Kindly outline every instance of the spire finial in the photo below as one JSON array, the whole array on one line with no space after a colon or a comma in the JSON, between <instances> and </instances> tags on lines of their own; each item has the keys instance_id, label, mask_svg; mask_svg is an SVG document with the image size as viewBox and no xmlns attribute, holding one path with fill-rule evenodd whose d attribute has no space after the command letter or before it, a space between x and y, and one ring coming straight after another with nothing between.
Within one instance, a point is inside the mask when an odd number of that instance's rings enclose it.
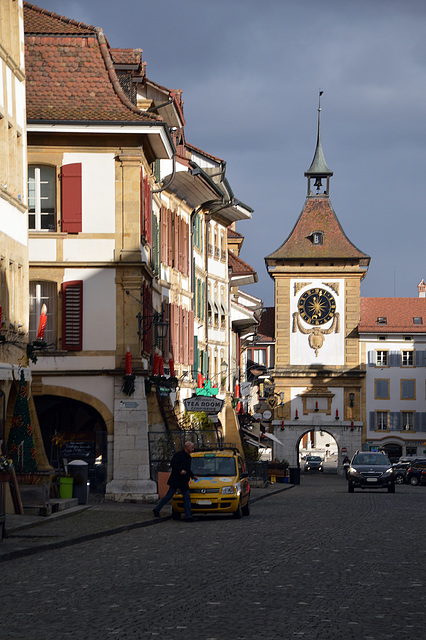
<instances>
[{"instance_id":1,"label":"spire finial","mask_svg":"<svg viewBox=\"0 0 426 640\"><path fill-rule=\"evenodd\" d=\"M308 171L305 172L305 176L308 177L308 195L310 192L310 179L315 177L315 185L318 192L321 187L323 178L327 178L327 189L326 193L328 193L329 179L333 174L326 164L321 144L321 123L320 119L321 113L321 96L323 95L323 91L319 89L318 114L318 127L316 148L313 161Z\"/></svg>"}]
</instances>

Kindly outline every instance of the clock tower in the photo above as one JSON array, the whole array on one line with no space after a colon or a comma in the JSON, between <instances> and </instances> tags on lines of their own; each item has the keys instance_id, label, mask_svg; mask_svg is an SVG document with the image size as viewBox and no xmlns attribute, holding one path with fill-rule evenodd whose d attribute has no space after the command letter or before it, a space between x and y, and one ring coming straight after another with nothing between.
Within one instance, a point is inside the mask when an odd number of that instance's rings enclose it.
<instances>
[{"instance_id":1,"label":"clock tower","mask_svg":"<svg viewBox=\"0 0 426 640\"><path fill-rule=\"evenodd\" d=\"M321 144L321 91L320 93L316 150L311 166L305 173L307 180L307 196L302 210L291 232L278 249L265 258L266 265L275 287L275 363L274 374L275 394L284 400L276 410L276 424L280 423L284 457L290 458L290 465L298 461L298 446L301 438L312 431L319 430L328 432L336 439L340 456L342 447L349 454L361 446L362 428L365 423L364 394L365 364L361 363L357 329L360 318L360 284L367 272L370 258L353 244L344 233L330 200L330 180L333 175L326 163Z\"/></svg>"}]
</instances>

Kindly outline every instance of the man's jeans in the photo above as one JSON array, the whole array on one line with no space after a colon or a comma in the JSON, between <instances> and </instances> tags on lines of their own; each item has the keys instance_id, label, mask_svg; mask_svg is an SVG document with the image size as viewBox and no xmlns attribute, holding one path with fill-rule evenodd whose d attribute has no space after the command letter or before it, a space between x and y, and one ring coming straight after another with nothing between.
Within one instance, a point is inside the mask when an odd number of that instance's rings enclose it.
<instances>
[{"instance_id":1,"label":"man's jeans","mask_svg":"<svg viewBox=\"0 0 426 640\"><path fill-rule=\"evenodd\" d=\"M190 494L189 487L185 490L180 489L183 495L185 514L185 519L188 519L192 517L191 508ZM162 507L170 501L173 497L176 491L176 488L170 487L166 494L160 501L155 508L155 511L159 513Z\"/></svg>"}]
</instances>

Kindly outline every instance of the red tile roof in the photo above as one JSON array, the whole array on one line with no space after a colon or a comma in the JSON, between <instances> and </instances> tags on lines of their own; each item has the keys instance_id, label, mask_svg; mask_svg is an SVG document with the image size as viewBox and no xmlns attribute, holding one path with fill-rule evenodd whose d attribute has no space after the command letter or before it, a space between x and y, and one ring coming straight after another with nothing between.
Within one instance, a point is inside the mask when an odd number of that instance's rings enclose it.
<instances>
[{"instance_id":1,"label":"red tile roof","mask_svg":"<svg viewBox=\"0 0 426 640\"><path fill-rule=\"evenodd\" d=\"M242 276L243 275L256 275L255 269L246 263L237 256L231 251L228 251L228 266L232 268L232 275Z\"/></svg>"},{"instance_id":2,"label":"red tile roof","mask_svg":"<svg viewBox=\"0 0 426 640\"><path fill-rule=\"evenodd\" d=\"M275 307L264 307L258 328L258 337L256 342L273 342L275 339Z\"/></svg>"},{"instance_id":3,"label":"red tile roof","mask_svg":"<svg viewBox=\"0 0 426 640\"><path fill-rule=\"evenodd\" d=\"M378 334L395 333L426 333L426 298L361 298L359 333L374 333ZM414 324L414 318L422 318L422 324ZM386 319L386 323L377 322L379 318Z\"/></svg>"},{"instance_id":4,"label":"red tile roof","mask_svg":"<svg viewBox=\"0 0 426 640\"><path fill-rule=\"evenodd\" d=\"M135 122L163 120L153 114L146 114L133 105L123 92L114 69L107 40L100 29L59 16L25 2L24 7L24 24L25 34L27 118L31 120L98 121Z\"/></svg>"},{"instance_id":5,"label":"red tile roof","mask_svg":"<svg viewBox=\"0 0 426 640\"><path fill-rule=\"evenodd\" d=\"M332 207L328 196L311 196L306 199L304 207L293 229L288 237L280 247L265 259L268 260L339 259L354 259L368 266L370 258L351 243L344 232ZM315 232L323 232L323 244L313 244L311 235Z\"/></svg>"},{"instance_id":6,"label":"red tile roof","mask_svg":"<svg viewBox=\"0 0 426 640\"><path fill-rule=\"evenodd\" d=\"M123 65L135 65L142 66L142 49L123 49L113 48L115 49L110 49L110 53L113 60L114 64Z\"/></svg>"},{"instance_id":7,"label":"red tile roof","mask_svg":"<svg viewBox=\"0 0 426 640\"><path fill-rule=\"evenodd\" d=\"M228 237L233 238L244 238L244 236L236 231L230 227L227 228L227 233Z\"/></svg>"}]
</instances>

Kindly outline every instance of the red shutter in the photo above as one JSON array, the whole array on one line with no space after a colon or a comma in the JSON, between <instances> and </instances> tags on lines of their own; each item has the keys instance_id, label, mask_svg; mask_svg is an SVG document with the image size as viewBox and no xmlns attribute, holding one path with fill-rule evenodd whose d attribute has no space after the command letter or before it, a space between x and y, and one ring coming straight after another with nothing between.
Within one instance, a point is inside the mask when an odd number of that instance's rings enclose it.
<instances>
[{"instance_id":1,"label":"red shutter","mask_svg":"<svg viewBox=\"0 0 426 640\"><path fill-rule=\"evenodd\" d=\"M183 319L184 347L184 358L183 360L185 364L189 364L189 314L187 310L183 310Z\"/></svg>"},{"instance_id":2,"label":"red shutter","mask_svg":"<svg viewBox=\"0 0 426 640\"><path fill-rule=\"evenodd\" d=\"M184 309L181 307L179 307L179 343L180 341L179 348L179 354L180 358L179 358L181 363L184 363L185 347L184 343L185 343L184 320Z\"/></svg>"},{"instance_id":3,"label":"red shutter","mask_svg":"<svg viewBox=\"0 0 426 640\"><path fill-rule=\"evenodd\" d=\"M168 242L168 259L167 263L169 267L173 265L173 224L172 213L170 209L167 209L167 220Z\"/></svg>"},{"instance_id":4,"label":"red shutter","mask_svg":"<svg viewBox=\"0 0 426 640\"><path fill-rule=\"evenodd\" d=\"M189 312L188 327L188 337L189 353L189 357L188 364L193 366L194 362L194 313L191 309Z\"/></svg>"},{"instance_id":5,"label":"red shutter","mask_svg":"<svg viewBox=\"0 0 426 640\"><path fill-rule=\"evenodd\" d=\"M182 362L181 356L180 341L180 308L178 305L174 305L174 341L173 345L175 357L178 362Z\"/></svg>"},{"instance_id":6,"label":"red shutter","mask_svg":"<svg viewBox=\"0 0 426 640\"><path fill-rule=\"evenodd\" d=\"M77 351L82 351L82 316L83 294L83 281L62 282L62 346L64 350Z\"/></svg>"},{"instance_id":7,"label":"red shutter","mask_svg":"<svg viewBox=\"0 0 426 640\"><path fill-rule=\"evenodd\" d=\"M189 267L188 258L189 254L188 247L188 232L189 226L184 220L183 222L183 271L186 276L190 275L189 274Z\"/></svg>"},{"instance_id":8,"label":"red shutter","mask_svg":"<svg viewBox=\"0 0 426 640\"><path fill-rule=\"evenodd\" d=\"M169 308L169 315L170 319L169 332L170 336L169 341L169 346L172 357L175 362L177 359L177 354L175 348L175 328L174 324L175 312L175 305L170 303Z\"/></svg>"},{"instance_id":9,"label":"red shutter","mask_svg":"<svg viewBox=\"0 0 426 640\"><path fill-rule=\"evenodd\" d=\"M61 228L62 232L71 233L78 233L82 231L82 166L81 162L62 166L60 175L61 181Z\"/></svg>"},{"instance_id":10,"label":"red shutter","mask_svg":"<svg viewBox=\"0 0 426 640\"><path fill-rule=\"evenodd\" d=\"M173 212L174 232L174 255L173 266L177 271L179 268L179 218L177 212Z\"/></svg>"}]
</instances>

